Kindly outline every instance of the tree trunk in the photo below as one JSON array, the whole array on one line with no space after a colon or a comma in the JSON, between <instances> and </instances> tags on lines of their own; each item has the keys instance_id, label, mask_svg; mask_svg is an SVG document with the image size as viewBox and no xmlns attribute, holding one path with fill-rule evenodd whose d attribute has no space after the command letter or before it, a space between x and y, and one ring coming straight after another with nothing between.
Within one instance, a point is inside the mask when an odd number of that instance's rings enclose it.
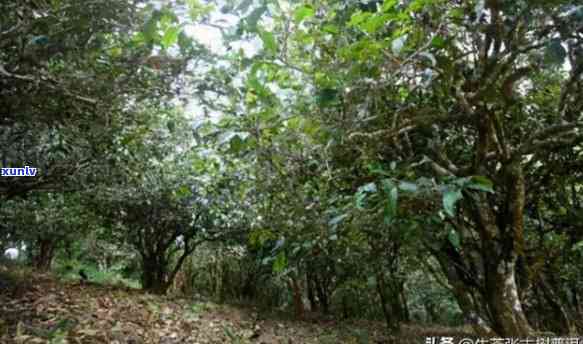
<instances>
[{"instance_id":1,"label":"tree trunk","mask_svg":"<svg viewBox=\"0 0 583 344\"><path fill-rule=\"evenodd\" d=\"M318 311L318 304L315 296L313 276L308 267L308 271L306 273L306 282L307 294L310 305L310 309L313 313L314 312Z\"/></svg>"},{"instance_id":2,"label":"tree trunk","mask_svg":"<svg viewBox=\"0 0 583 344\"><path fill-rule=\"evenodd\" d=\"M384 315L387 327L390 331L398 328L398 321L393 317L392 310L387 299L386 292L386 283L382 272L377 272L377 280L376 287L381 303L382 310Z\"/></svg>"},{"instance_id":3,"label":"tree trunk","mask_svg":"<svg viewBox=\"0 0 583 344\"><path fill-rule=\"evenodd\" d=\"M534 332L525 315L520 298L516 278L516 264L518 256L523 254L524 246L523 230L525 195L524 175L519 161L512 161L505 164L503 168L505 198L503 200L503 205L498 211L484 193L475 195L472 211L479 239L474 248L452 252L446 255L454 267L447 266L448 262L440 261L454 287L457 299L461 309L468 314L476 329L487 331L491 328L500 337L529 337ZM478 255L483 271L468 258L471 253ZM474 302L470 299L477 291L479 295L478 302ZM490 324L484 319L490 319Z\"/></svg>"},{"instance_id":4,"label":"tree trunk","mask_svg":"<svg viewBox=\"0 0 583 344\"><path fill-rule=\"evenodd\" d=\"M497 215L492 209L486 208L487 214L481 218L483 227L482 238L488 238L483 244L482 256L487 257L493 253L493 257L486 259L486 297L494 324L495 331L503 337L528 337L534 333L525 315L519 295L516 279L516 264L518 256L524 253L524 224L525 184L523 171L519 161L510 161L504 168L504 179L506 191L505 209L502 213ZM488 206L485 201L478 206Z\"/></svg>"},{"instance_id":5,"label":"tree trunk","mask_svg":"<svg viewBox=\"0 0 583 344\"><path fill-rule=\"evenodd\" d=\"M407 299L405 294L404 285L403 285L400 292L400 303L401 301L403 311L402 318L401 320L404 322L409 322L410 320L410 314L409 309L407 303Z\"/></svg>"},{"instance_id":6,"label":"tree trunk","mask_svg":"<svg viewBox=\"0 0 583 344\"><path fill-rule=\"evenodd\" d=\"M342 311L343 317L344 319L348 319L350 317L350 313L348 307L348 297L345 292L344 294L343 292L342 299Z\"/></svg>"},{"instance_id":7,"label":"tree trunk","mask_svg":"<svg viewBox=\"0 0 583 344\"><path fill-rule=\"evenodd\" d=\"M447 240L440 250L433 251L433 253L452 288L452 292L463 314L466 321L471 324L477 335L481 337L489 337L497 335L492 328L491 324L487 321L488 315L482 310L488 307L481 307L476 303L476 298L473 294L472 286L468 285L468 281L462 276L462 272L458 265L462 263L451 256L451 244Z\"/></svg>"},{"instance_id":8,"label":"tree trunk","mask_svg":"<svg viewBox=\"0 0 583 344\"><path fill-rule=\"evenodd\" d=\"M552 311L552 319L549 323L553 332L563 335L569 335L576 332L574 325L569 313L554 290L549 284L544 275L539 275L539 281L538 285L542 291L545 299Z\"/></svg>"},{"instance_id":9,"label":"tree trunk","mask_svg":"<svg viewBox=\"0 0 583 344\"><path fill-rule=\"evenodd\" d=\"M319 305L320 305L322 309L322 313L326 315L329 313L329 300L326 286L325 282L325 278L322 276L318 277L317 273L316 275L315 273L314 278L315 284L318 297Z\"/></svg>"},{"instance_id":10,"label":"tree trunk","mask_svg":"<svg viewBox=\"0 0 583 344\"><path fill-rule=\"evenodd\" d=\"M508 260L504 260L495 265L491 263L491 268L488 272L487 301L490 308L494 323L494 330L500 335L506 337L527 337L533 334L533 330L528 322L523 310L521 302L519 298L515 275L515 267L516 259L512 258Z\"/></svg>"},{"instance_id":11,"label":"tree trunk","mask_svg":"<svg viewBox=\"0 0 583 344\"><path fill-rule=\"evenodd\" d=\"M46 239L41 239L38 243L39 246L37 255L34 258L35 268L41 271L46 271L50 270L54 256L55 244L52 240Z\"/></svg>"},{"instance_id":12,"label":"tree trunk","mask_svg":"<svg viewBox=\"0 0 583 344\"><path fill-rule=\"evenodd\" d=\"M581 307L579 295L577 291L577 288L575 285L571 286L572 298L572 300L573 306L576 312L576 317L578 320L581 316L582 310L581 312Z\"/></svg>"},{"instance_id":13,"label":"tree trunk","mask_svg":"<svg viewBox=\"0 0 583 344\"><path fill-rule=\"evenodd\" d=\"M441 318L436 309L436 305L432 302L428 300L423 303L423 305L428 316L428 319L426 319L427 323L440 323L441 319Z\"/></svg>"},{"instance_id":14,"label":"tree trunk","mask_svg":"<svg viewBox=\"0 0 583 344\"><path fill-rule=\"evenodd\" d=\"M388 284L390 293L390 301L392 310L396 317L397 321L396 327L399 328L398 323L403 322L407 320L407 315L406 304L404 303L403 292L404 286L404 282L400 280L397 276L393 276Z\"/></svg>"},{"instance_id":15,"label":"tree trunk","mask_svg":"<svg viewBox=\"0 0 583 344\"><path fill-rule=\"evenodd\" d=\"M288 286L292 292L295 313L296 319L300 320L304 319L304 307L302 297L302 293L301 288L297 279L291 276L287 281L288 282Z\"/></svg>"},{"instance_id":16,"label":"tree trunk","mask_svg":"<svg viewBox=\"0 0 583 344\"><path fill-rule=\"evenodd\" d=\"M167 265L155 258L149 257L143 257L142 268L142 289L156 294L165 294L169 286L168 282L166 279L166 271Z\"/></svg>"},{"instance_id":17,"label":"tree trunk","mask_svg":"<svg viewBox=\"0 0 583 344\"><path fill-rule=\"evenodd\" d=\"M245 281L243 286L241 290L241 295L244 300L253 300L255 297L256 293L256 289L255 287L256 283L256 279L255 274L251 273L248 273L245 278Z\"/></svg>"}]
</instances>

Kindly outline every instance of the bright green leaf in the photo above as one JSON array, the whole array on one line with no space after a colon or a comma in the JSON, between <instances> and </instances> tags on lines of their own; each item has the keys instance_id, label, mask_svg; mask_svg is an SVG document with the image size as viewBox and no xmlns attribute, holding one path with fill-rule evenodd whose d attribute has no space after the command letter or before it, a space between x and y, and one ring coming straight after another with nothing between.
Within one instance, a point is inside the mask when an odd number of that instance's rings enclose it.
<instances>
[{"instance_id":1,"label":"bright green leaf","mask_svg":"<svg viewBox=\"0 0 583 344\"><path fill-rule=\"evenodd\" d=\"M432 46L438 49L441 49L445 47L446 45L446 40L441 36L436 36L432 38L431 44Z\"/></svg>"},{"instance_id":2,"label":"bright green leaf","mask_svg":"<svg viewBox=\"0 0 583 344\"><path fill-rule=\"evenodd\" d=\"M366 20L371 14L367 12L358 11L353 14L352 15L350 20L348 24L350 26L358 26Z\"/></svg>"},{"instance_id":3,"label":"bright green leaf","mask_svg":"<svg viewBox=\"0 0 583 344\"><path fill-rule=\"evenodd\" d=\"M180 27L174 26L173 27L169 27L165 32L161 40L161 43L164 48L167 49L176 43L177 43L179 35L181 31Z\"/></svg>"},{"instance_id":4,"label":"bright green leaf","mask_svg":"<svg viewBox=\"0 0 583 344\"><path fill-rule=\"evenodd\" d=\"M463 196L460 190L458 189L447 189L443 195L443 206L445 211L448 215L452 217L455 216L455 206L456 202L462 198Z\"/></svg>"},{"instance_id":5,"label":"bright green leaf","mask_svg":"<svg viewBox=\"0 0 583 344\"><path fill-rule=\"evenodd\" d=\"M277 273L280 273L284 271L287 266L287 258L284 251L280 251L282 252L279 252L273 264L273 271Z\"/></svg>"},{"instance_id":6,"label":"bright green leaf","mask_svg":"<svg viewBox=\"0 0 583 344\"><path fill-rule=\"evenodd\" d=\"M383 4L381 9L383 12L387 12L388 11L393 10L398 3L400 1L396 0L385 0Z\"/></svg>"},{"instance_id":7,"label":"bright green leaf","mask_svg":"<svg viewBox=\"0 0 583 344\"><path fill-rule=\"evenodd\" d=\"M312 6L308 5L304 5L299 7L294 11L294 20L296 24L298 24L302 22L302 21L306 19L314 16L315 12Z\"/></svg>"},{"instance_id":8,"label":"bright green leaf","mask_svg":"<svg viewBox=\"0 0 583 344\"><path fill-rule=\"evenodd\" d=\"M323 26L323 31L333 34L338 34L340 31L338 27L339 26L328 24Z\"/></svg>"},{"instance_id":9,"label":"bright green leaf","mask_svg":"<svg viewBox=\"0 0 583 344\"><path fill-rule=\"evenodd\" d=\"M482 176L472 176L469 181L467 185L468 188L486 192L492 193L494 192L493 187L494 186L492 181L486 177Z\"/></svg>"}]
</instances>

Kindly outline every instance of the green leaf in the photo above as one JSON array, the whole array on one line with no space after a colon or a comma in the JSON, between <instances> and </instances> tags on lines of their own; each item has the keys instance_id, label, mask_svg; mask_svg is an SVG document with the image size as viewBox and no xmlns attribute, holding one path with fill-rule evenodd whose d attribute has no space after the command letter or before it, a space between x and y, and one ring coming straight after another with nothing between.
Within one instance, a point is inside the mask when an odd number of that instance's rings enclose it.
<instances>
[{"instance_id":1,"label":"green leaf","mask_svg":"<svg viewBox=\"0 0 583 344\"><path fill-rule=\"evenodd\" d=\"M337 216L333 218L329 221L329 225L334 226L338 225L341 222L347 217L348 217L348 214L343 214L338 216Z\"/></svg>"},{"instance_id":2,"label":"green leaf","mask_svg":"<svg viewBox=\"0 0 583 344\"><path fill-rule=\"evenodd\" d=\"M108 51L111 57L112 56L114 58L120 57L123 53L123 50L119 47L115 47L108 50Z\"/></svg>"},{"instance_id":3,"label":"green leaf","mask_svg":"<svg viewBox=\"0 0 583 344\"><path fill-rule=\"evenodd\" d=\"M389 179L385 179L382 183L383 185L383 189L385 193L388 198L387 202L385 203L384 214L384 219L386 224L390 224L397 215L398 197L398 189L396 185Z\"/></svg>"},{"instance_id":4,"label":"green leaf","mask_svg":"<svg viewBox=\"0 0 583 344\"><path fill-rule=\"evenodd\" d=\"M145 41L150 42L155 41L157 40L159 36L158 31L158 24L160 17L160 11L155 11L149 18L144 25L143 33L144 35Z\"/></svg>"},{"instance_id":5,"label":"green leaf","mask_svg":"<svg viewBox=\"0 0 583 344\"><path fill-rule=\"evenodd\" d=\"M451 18L458 20L462 20L465 16L465 14L463 8L455 7L457 8L454 8L449 11L449 16L450 14Z\"/></svg>"},{"instance_id":6,"label":"green leaf","mask_svg":"<svg viewBox=\"0 0 583 344\"><path fill-rule=\"evenodd\" d=\"M563 46L560 39L555 38L548 43L546 47L545 58L548 63L555 64L562 64L567 56L567 52Z\"/></svg>"},{"instance_id":7,"label":"green leaf","mask_svg":"<svg viewBox=\"0 0 583 344\"><path fill-rule=\"evenodd\" d=\"M303 21L308 18L315 16L315 12L312 6L308 5L304 5L299 7L294 11L294 21L297 25Z\"/></svg>"},{"instance_id":8,"label":"green leaf","mask_svg":"<svg viewBox=\"0 0 583 344\"><path fill-rule=\"evenodd\" d=\"M399 184L399 189L404 190L402 191L413 192L411 193L417 192L418 189L417 184L410 182L405 181L401 181Z\"/></svg>"},{"instance_id":9,"label":"green leaf","mask_svg":"<svg viewBox=\"0 0 583 344\"><path fill-rule=\"evenodd\" d=\"M200 17L205 15L211 12L214 8L212 5L206 5L200 2L200 0L187 0L187 2L189 9L189 14L190 18L194 21L197 21Z\"/></svg>"},{"instance_id":10,"label":"green leaf","mask_svg":"<svg viewBox=\"0 0 583 344\"><path fill-rule=\"evenodd\" d=\"M455 216L455 206L456 202L462 198L463 196L460 190L458 189L447 189L443 195L443 200L442 198L444 210L447 214L452 217Z\"/></svg>"},{"instance_id":11,"label":"green leaf","mask_svg":"<svg viewBox=\"0 0 583 344\"><path fill-rule=\"evenodd\" d=\"M257 26L259 21L263 15L267 10L267 6L263 6L259 7L252 11L250 15L246 18L247 27L248 31L253 32L257 32Z\"/></svg>"},{"instance_id":12,"label":"green leaf","mask_svg":"<svg viewBox=\"0 0 583 344\"><path fill-rule=\"evenodd\" d=\"M367 20L363 22L360 26L365 31L370 34L372 34L376 32L384 26L387 20L388 19L384 16L378 15L371 15Z\"/></svg>"},{"instance_id":13,"label":"green leaf","mask_svg":"<svg viewBox=\"0 0 583 344\"><path fill-rule=\"evenodd\" d=\"M583 250L583 241L581 241L577 242L574 246L573 244L572 250L576 251Z\"/></svg>"},{"instance_id":14,"label":"green leaf","mask_svg":"<svg viewBox=\"0 0 583 344\"><path fill-rule=\"evenodd\" d=\"M350 26L358 26L366 20L371 14L367 12L357 11L356 13L352 14L351 18L348 24Z\"/></svg>"},{"instance_id":15,"label":"green leaf","mask_svg":"<svg viewBox=\"0 0 583 344\"><path fill-rule=\"evenodd\" d=\"M186 198L192 196L192 193L189 187L187 186L181 186L176 192L176 196L179 198Z\"/></svg>"},{"instance_id":16,"label":"green leaf","mask_svg":"<svg viewBox=\"0 0 583 344\"><path fill-rule=\"evenodd\" d=\"M175 121L171 120L167 122L167 126L168 130L172 133L175 131L176 125Z\"/></svg>"},{"instance_id":17,"label":"green leaf","mask_svg":"<svg viewBox=\"0 0 583 344\"><path fill-rule=\"evenodd\" d=\"M176 26L172 26L174 27L169 27L165 32L161 40L161 45L166 49L170 48L170 47L176 43L177 43L179 35L182 29Z\"/></svg>"},{"instance_id":18,"label":"green leaf","mask_svg":"<svg viewBox=\"0 0 583 344\"><path fill-rule=\"evenodd\" d=\"M247 145L246 145L244 140L239 135L235 135L231 140L230 139L228 152L231 153L236 154L240 152L245 149Z\"/></svg>"},{"instance_id":19,"label":"green leaf","mask_svg":"<svg viewBox=\"0 0 583 344\"><path fill-rule=\"evenodd\" d=\"M398 3L400 1L396 0L385 0L381 8L382 11L385 12L392 10L393 10Z\"/></svg>"},{"instance_id":20,"label":"green leaf","mask_svg":"<svg viewBox=\"0 0 583 344\"><path fill-rule=\"evenodd\" d=\"M339 26L328 24L323 26L323 31L333 34L338 34L340 31L338 27Z\"/></svg>"},{"instance_id":21,"label":"green leaf","mask_svg":"<svg viewBox=\"0 0 583 344\"><path fill-rule=\"evenodd\" d=\"M469 181L467 185L468 188L485 192L492 193L494 192L493 187L494 186L492 181L486 177L482 176L472 176Z\"/></svg>"},{"instance_id":22,"label":"green leaf","mask_svg":"<svg viewBox=\"0 0 583 344\"><path fill-rule=\"evenodd\" d=\"M279 252L273 264L273 271L277 273L280 273L284 271L287 266L287 258L284 251L280 251L282 252Z\"/></svg>"},{"instance_id":23,"label":"green leaf","mask_svg":"<svg viewBox=\"0 0 583 344\"><path fill-rule=\"evenodd\" d=\"M362 192L369 192L373 193L377 191L377 188L375 183L373 182L369 183L368 183L360 187L359 188L358 190Z\"/></svg>"},{"instance_id":24,"label":"green leaf","mask_svg":"<svg viewBox=\"0 0 583 344\"><path fill-rule=\"evenodd\" d=\"M187 51L193 47L193 39L188 36L183 30L181 30L178 37L178 44L180 48L182 53L186 53Z\"/></svg>"},{"instance_id":25,"label":"green leaf","mask_svg":"<svg viewBox=\"0 0 583 344\"><path fill-rule=\"evenodd\" d=\"M402 35L404 36L399 37L392 41L391 45L391 49L393 53L398 55L402 50L407 40L407 35Z\"/></svg>"},{"instance_id":26,"label":"green leaf","mask_svg":"<svg viewBox=\"0 0 583 344\"><path fill-rule=\"evenodd\" d=\"M427 5L431 3L430 1L426 0L413 0L415 1L411 2L408 8L408 10L412 12L416 12L420 11Z\"/></svg>"},{"instance_id":27,"label":"green leaf","mask_svg":"<svg viewBox=\"0 0 583 344\"><path fill-rule=\"evenodd\" d=\"M319 105L323 107L329 106L335 103L336 100L338 100L338 90L330 88L325 88L318 91L317 92L316 99Z\"/></svg>"},{"instance_id":28,"label":"green leaf","mask_svg":"<svg viewBox=\"0 0 583 344\"><path fill-rule=\"evenodd\" d=\"M251 4L252 4L253 0L243 0L235 10L240 13L243 13L247 11Z\"/></svg>"},{"instance_id":29,"label":"green leaf","mask_svg":"<svg viewBox=\"0 0 583 344\"><path fill-rule=\"evenodd\" d=\"M458 233L452 228L449 232L447 237L449 242L453 245L456 250L459 251L461 248L461 241Z\"/></svg>"},{"instance_id":30,"label":"green leaf","mask_svg":"<svg viewBox=\"0 0 583 344\"><path fill-rule=\"evenodd\" d=\"M364 208L364 202L366 198L368 193L373 193L377 191L376 183L372 182L359 187L356 193L356 204L357 208L362 209Z\"/></svg>"},{"instance_id":31,"label":"green leaf","mask_svg":"<svg viewBox=\"0 0 583 344\"><path fill-rule=\"evenodd\" d=\"M436 36L432 38L431 44L434 48L441 49L445 47L446 45L446 40L441 36Z\"/></svg>"},{"instance_id":32,"label":"green leaf","mask_svg":"<svg viewBox=\"0 0 583 344\"><path fill-rule=\"evenodd\" d=\"M47 45L49 41L49 39L47 36L43 35L38 35L40 36L33 36L30 40L29 44L40 45Z\"/></svg>"},{"instance_id":33,"label":"green leaf","mask_svg":"<svg viewBox=\"0 0 583 344\"><path fill-rule=\"evenodd\" d=\"M276 40L272 32L266 31L261 30L260 35L261 38L263 42L264 48L268 51L273 54L277 53L278 47Z\"/></svg>"},{"instance_id":34,"label":"green leaf","mask_svg":"<svg viewBox=\"0 0 583 344\"><path fill-rule=\"evenodd\" d=\"M364 202L367 196L368 195L364 192L360 192L356 194L356 207L359 209L363 209L364 207Z\"/></svg>"}]
</instances>

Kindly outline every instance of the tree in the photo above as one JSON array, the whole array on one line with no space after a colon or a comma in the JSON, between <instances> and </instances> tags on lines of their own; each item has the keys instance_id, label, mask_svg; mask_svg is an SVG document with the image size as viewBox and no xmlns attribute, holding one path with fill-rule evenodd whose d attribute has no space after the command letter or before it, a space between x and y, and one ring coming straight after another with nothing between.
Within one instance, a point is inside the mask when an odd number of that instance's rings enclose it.
<instances>
[{"instance_id":1,"label":"tree","mask_svg":"<svg viewBox=\"0 0 583 344\"><path fill-rule=\"evenodd\" d=\"M5 202L0 215L3 223L7 224L9 239L14 244L23 244L33 266L40 271L49 271L58 250L65 248L82 235L88 233L92 225L96 221L92 213L83 206L81 194L75 193L44 193L31 195L25 200L12 200Z\"/></svg>"},{"instance_id":2,"label":"tree","mask_svg":"<svg viewBox=\"0 0 583 344\"><path fill-rule=\"evenodd\" d=\"M90 183L100 173L91 169L91 165L110 158L117 137L125 128L139 121L135 104L170 102L181 85L180 72L186 67L186 57L191 56L195 50L190 39L186 37L176 16L166 7L156 11L152 6L140 6L141 1L116 0L112 1L93 1L89 4L76 1L29 1L5 2L0 5L0 107L2 112L0 140L4 148L0 157L3 167L37 167L38 175L34 178L1 178L0 183L0 198L5 199L24 196L31 191L58 191L79 189L79 185ZM171 56L168 49L176 46L178 54Z\"/></svg>"},{"instance_id":3,"label":"tree","mask_svg":"<svg viewBox=\"0 0 583 344\"><path fill-rule=\"evenodd\" d=\"M581 92L582 57L581 7L572 1L541 2L473 1L460 3L415 0L406 2L385 1L375 10L363 10L334 1L298 4L293 8L279 5L268 10L274 23L272 32L254 30L263 42L263 52L255 57L246 78L247 119L242 126L255 137L251 144L258 153L256 163L274 166L290 156L283 155L278 141L290 136L290 124L305 121L316 123L321 141L303 143L303 150L322 143L330 154L321 160L341 181L333 184L340 195L375 180L379 182L386 177L371 172L370 166L380 166L383 171L394 163L405 178L417 181L420 199L412 207L418 215L425 214L426 225L434 230L424 238L427 248L440 260L461 308L481 333L508 336L527 336L534 332L525 312L516 275L519 263L525 256L528 243L524 240L532 228L525 224L526 210L538 189L527 168L552 165L550 152L558 149L578 162L582 133L581 100L576 95ZM281 192L276 185L273 193L289 204L285 197L290 191ZM264 14L265 10L253 12L255 22Z\"/></svg>"}]
</instances>

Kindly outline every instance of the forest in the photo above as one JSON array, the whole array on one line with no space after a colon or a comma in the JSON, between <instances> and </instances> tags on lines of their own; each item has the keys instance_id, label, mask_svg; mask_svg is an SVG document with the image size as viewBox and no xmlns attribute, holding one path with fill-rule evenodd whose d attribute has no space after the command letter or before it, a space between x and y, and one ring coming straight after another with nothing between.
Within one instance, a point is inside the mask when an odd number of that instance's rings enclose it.
<instances>
[{"instance_id":1,"label":"forest","mask_svg":"<svg viewBox=\"0 0 583 344\"><path fill-rule=\"evenodd\" d=\"M583 205L583 3L572 0L0 0L0 343L404 343L534 343L583 343Z\"/></svg>"}]
</instances>

